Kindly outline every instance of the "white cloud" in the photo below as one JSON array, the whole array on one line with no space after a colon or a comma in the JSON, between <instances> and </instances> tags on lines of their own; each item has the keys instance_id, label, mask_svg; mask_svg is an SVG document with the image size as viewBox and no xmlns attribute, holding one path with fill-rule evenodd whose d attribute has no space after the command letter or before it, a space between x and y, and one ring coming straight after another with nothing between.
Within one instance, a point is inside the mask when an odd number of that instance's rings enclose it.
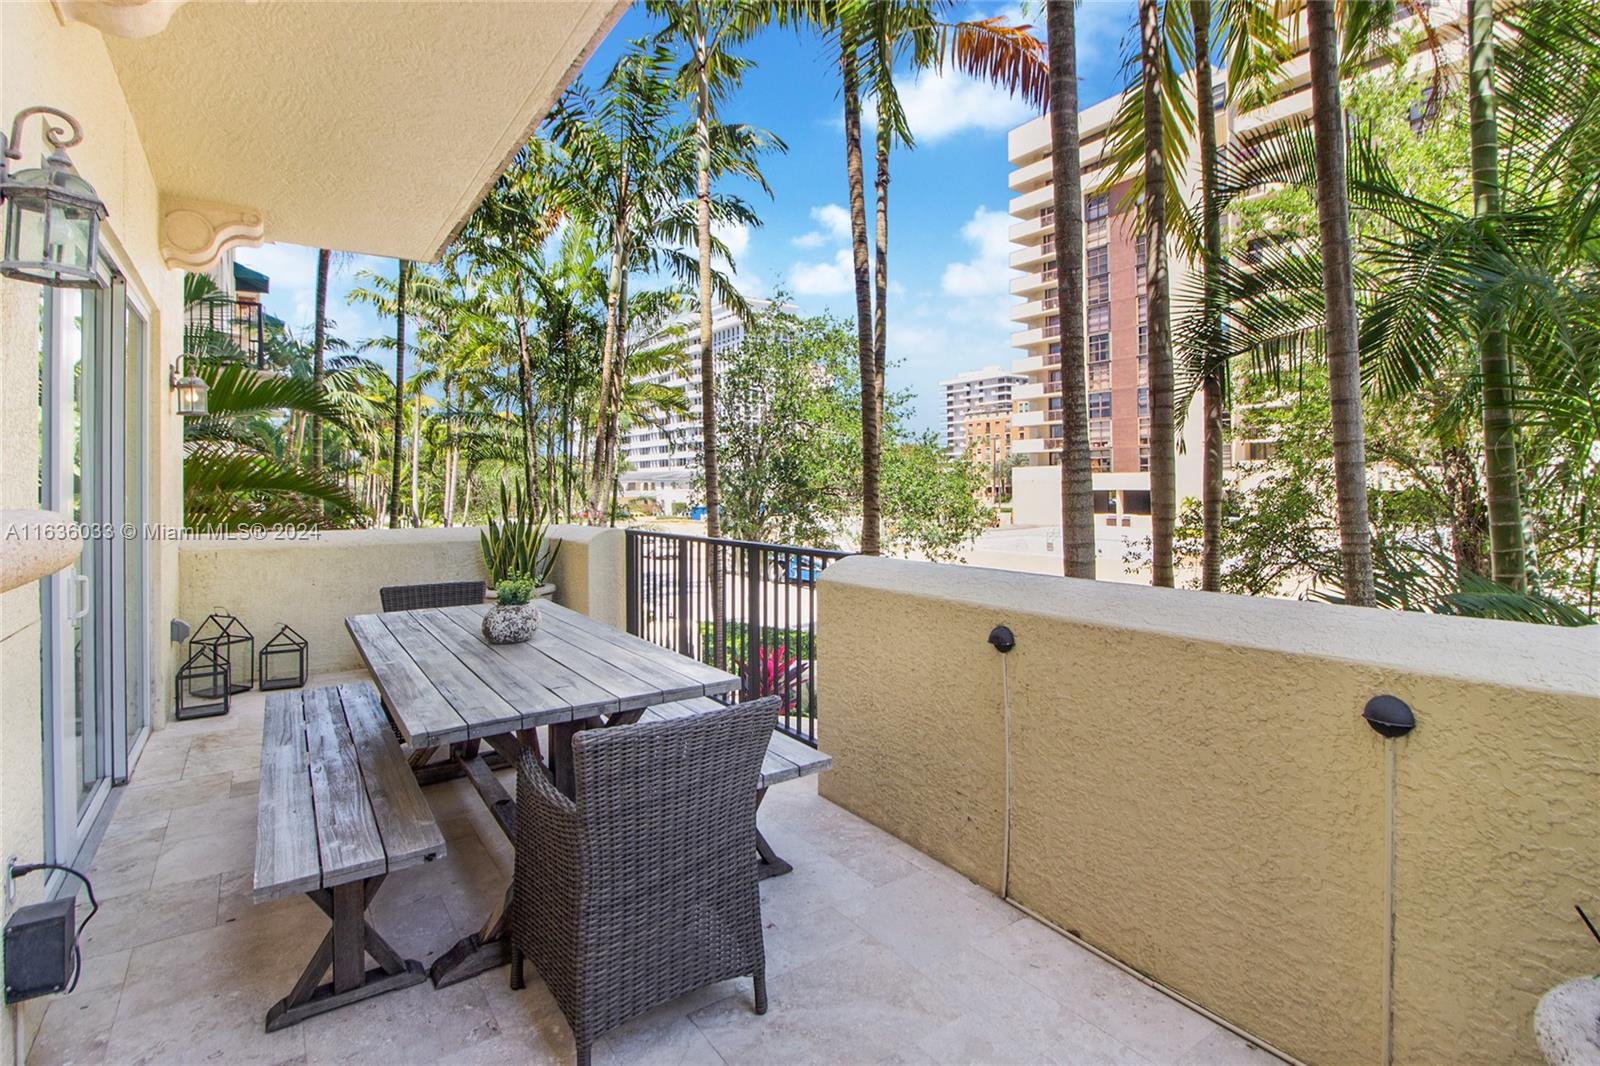
<instances>
[{"instance_id":1,"label":"white cloud","mask_svg":"<svg viewBox=\"0 0 1600 1066\"><path fill-rule=\"evenodd\" d=\"M848 248L839 248L831 261L810 263L802 262L794 264L789 273L789 286L797 295L836 295L850 291L854 283L852 251Z\"/></svg>"},{"instance_id":2,"label":"white cloud","mask_svg":"<svg viewBox=\"0 0 1600 1066\"><path fill-rule=\"evenodd\" d=\"M735 259L741 258L750 246L750 231L748 225L742 222L716 223L712 227L714 236L721 240Z\"/></svg>"},{"instance_id":3,"label":"white cloud","mask_svg":"<svg viewBox=\"0 0 1600 1066\"><path fill-rule=\"evenodd\" d=\"M830 203L810 208L810 216L819 227L793 239L795 246L808 248L821 247L829 243L849 241L851 234L851 222L848 210L841 205Z\"/></svg>"},{"instance_id":4,"label":"white cloud","mask_svg":"<svg viewBox=\"0 0 1600 1066\"><path fill-rule=\"evenodd\" d=\"M1037 115L1018 97L1014 97L1002 88L957 72L945 71L923 71L900 90L900 98L911 132L919 144L932 144L962 131L1004 132ZM873 124L875 108L864 108L869 126Z\"/></svg>"},{"instance_id":5,"label":"white cloud","mask_svg":"<svg viewBox=\"0 0 1600 1066\"><path fill-rule=\"evenodd\" d=\"M947 264L941 279L941 289L947 296L1000 299L1008 292L1011 274L1008 264L1011 247L1008 232L1012 221L1008 215L980 205L962 228L962 236L973 249L973 256L969 260Z\"/></svg>"}]
</instances>

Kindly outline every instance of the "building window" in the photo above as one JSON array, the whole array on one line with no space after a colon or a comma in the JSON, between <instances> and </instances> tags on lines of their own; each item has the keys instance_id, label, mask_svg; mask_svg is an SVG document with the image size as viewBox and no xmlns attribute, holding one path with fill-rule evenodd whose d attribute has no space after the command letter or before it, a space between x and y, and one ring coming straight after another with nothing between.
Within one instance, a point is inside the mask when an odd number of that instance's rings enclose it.
<instances>
[{"instance_id":1,"label":"building window","mask_svg":"<svg viewBox=\"0 0 1600 1066\"><path fill-rule=\"evenodd\" d=\"M1091 365L1088 368L1087 384L1090 389L1106 389L1110 387L1111 381L1110 367L1108 361Z\"/></svg>"},{"instance_id":2,"label":"building window","mask_svg":"<svg viewBox=\"0 0 1600 1066\"><path fill-rule=\"evenodd\" d=\"M1087 330L1090 334L1097 333L1110 332L1110 309L1109 304L1101 304L1087 308Z\"/></svg>"},{"instance_id":3,"label":"building window","mask_svg":"<svg viewBox=\"0 0 1600 1066\"><path fill-rule=\"evenodd\" d=\"M1051 315L1046 318L1044 328L1044 333L1046 337L1055 337L1060 335L1060 319L1059 315Z\"/></svg>"},{"instance_id":4,"label":"building window","mask_svg":"<svg viewBox=\"0 0 1600 1066\"><path fill-rule=\"evenodd\" d=\"M1088 249L1086 256L1086 266L1087 274L1091 277L1109 274L1109 246L1103 246Z\"/></svg>"},{"instance_id":5,"label":"building window","mask_svg":"<svg viewBox=\"0 0 1600 1066\"><path fill-rule=\"evenodd\" d=\"M1110 419L1112 410L1112 395L1110 391L1101 391L1088 393L1088 416L1092 419Z\"/></svg>"},{"instance_id":6,"label":"building window","mask_svg":"<svg viewBox=\"0 0 1600 1066\"><path fill-rule=\"evenodd\" d=\"M1103 363L1109 361L1111 357L1111 337L1109 333L1102 332L1090 334L1088 338L1089 363Z\"/></svg>"},{"instance_id":7,"label":"building window","mask_svg":"<svg viewBox=\"0 0 1600 1066\"><path fill-rule=\"evenodd\" d=\"M1063 398L1059 396L1053 396L1048 399L1048 410L1054 412L1062 410Z\"/></svg>"},{"instance_id":8,"label":"building window","mask_svg":"<svg viewBox=\"0 0 1600 1066\"><path fill-rule=\"evenodd\" d=\"M1149 415L1149 389L1146 387L1140 387L1137 392L1138 415L1145 416Z\"/></svg>"}]
</instances>

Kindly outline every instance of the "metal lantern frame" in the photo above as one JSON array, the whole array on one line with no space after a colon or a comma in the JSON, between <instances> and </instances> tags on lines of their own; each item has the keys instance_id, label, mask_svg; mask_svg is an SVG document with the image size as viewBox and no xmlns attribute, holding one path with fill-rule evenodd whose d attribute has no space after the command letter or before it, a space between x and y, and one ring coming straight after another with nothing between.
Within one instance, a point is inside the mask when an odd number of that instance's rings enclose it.
<instances>
[{"instance_id":1,"label":"metal lantern frame","mask_svg":"<svg viewBox=\"0 0 1600 1066\"><path fill-rule=\"evenodd\" d=\"M104 285L97 269L100 222L108 215L104 203L90 184L77 175L65 150L82 142L82 128L74 117L54 107L33 106L16 113L9 136L0 142L0 201L4 202L5 215L3 256L0 260L0 275L51 287L91 289ZM10 162L23 158L19 146L24 122L35 115L50 116L66 124L66 128L47 120L44 137L53 150L41 167L12 172Z\"/></svg>"},{"instance_id":2,"label":"metal lantern frame","mask_svg":"<svg viewBox=\"0 0 1600 1066\"><path fill-rule=\"evenodd\" d=\"M188 641L191 651L198 646L211 645L229 666L231 692L236 694L248 691L254 687L256 678L255 643L253 635L238 618L219 609L206 617Z\"/></svg>"},{"instance_id":3,"label":"metal lantern frame","mask_svg":"<svg viewBox=\"0 0 1600 1066\"><path fill-rule=\"evenodd\" d=\"M174 365L171 369L169 384L176 397L177 414L184 417L199 417L207 414L209 405L208 397L209 387L205 379L193 374L180 374L178 366Z\"/></svg>"},{"instance_id":4,"label":"metal lantern frame","mask_svg":"<svg viewBox=\"0 0 1600 1066\"><path fill-rule=\"evenodd\" d=\"M194 648L177 673L174 716L179 721L227 715L231 708L232 688L228 661L222 656L214 645L207 643Z\"/></svg>"},{"instance_id":5,"label":"metal lantern frame","mask_svg":"<svg viewBox=\"0 0 1600 1066\"><path fill-rule=\"evenodd\" d=\"M277 633L263 645L259 653L257 684L262 691L304 687L307 679L308 641L287 623L281 625ZM278 676L274 669L285 660L292 662L294 667L291 672Z\"/></svg>"}]
</instances>

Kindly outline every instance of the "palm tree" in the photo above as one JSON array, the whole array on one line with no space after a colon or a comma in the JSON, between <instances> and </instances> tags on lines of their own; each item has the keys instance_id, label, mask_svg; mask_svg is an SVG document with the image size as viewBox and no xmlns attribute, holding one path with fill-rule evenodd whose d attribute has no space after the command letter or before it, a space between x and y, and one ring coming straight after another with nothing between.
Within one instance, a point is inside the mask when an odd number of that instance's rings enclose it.
<instances>
[{"instance_id":1,"label":"palm tree","mask_svg":"<svg viewBox=\"0 0 1600 1066\"><path fill-rule=\"evenodd\" d=\"M1335 0L1309 0L1307 6L1312 122L1315 144L1316 199L1322 266L1326 356L1329 373L1337 508L1345 601L1355 606L1375 606L1371 531L1368 514L1364 428L1362 417L1361 373L1346 169L1344 114L1340 87L1339 34Z\"/></svg>"},{"instance_id":2,"label":"palm tree","mask_svg":"<svg viewBox=\"0 0 1600 1066\"><path fill-rule=\"evenodd\" d=\"M324 247L318 253L315 294L313 356L313 381L320 387L325 371L327 295L332 252ZM322 429L320 416L312 416L311 424L312 469L321 472L323 464Z\"/></svg>"},{"instance_id":3,"label":"palm tree","mask_svg":"<svg viewBox=\"0 0 1600 1066\"><path fill-rule=\"evenodd\" d=\"M1046 8L1050 66L1050 99L1055 231L1057 235L1057 295L1059 308L1063 405L1063 439L1061 463L1063 570L1067 577L1094 579L1096 572L1092 477L1087 418L1083 265L1083 196L1079 152L1068 147L1079 143L1074 0L1048 0Z\"/></svg>"},{"instance_id":4,"label":"palm tree","mask_svg":"<svg viewBox=\"0 0 1600 1066\"><path fill-rule=\"evenodd\" d=\"M702 466L704 474L708 537L720 537L720 518L714 392L712 221L713 131L719 125L714 116L717 106L738 83L750 63L729 50L746 39L770 12L770 8L725 0L651 0L650 9L667 21L657 40L682 42L689 47L689 57L676 76L679 93L693 101L696 160L696 243L698 263L699 328L702 416ZM765 184L757 171L748 175ZM782 142L767 138L781 150Z\"/></svg>"},{"instance_id":5,"label":"palm tree","mask_svg":"<svg viewBox=\"0 0 1600 1066\"><path fill-rule=\"evenodd\" d=\"M1176 514L1176 468L1173 373L1169 329L1167 253L1166 158L1163 152L1163 112L1161 86L1169 59L1160 0L1139 0L1141 86L1144 159L1144 236L1147 252L1146 298L1147 302L1150 431L1149 460L1152 518L1152 585L1167 587L1173 586L1173 536Z\"/></svg>"},{"instance_id":6,"label":"palm tree","mask_svg":"<svg viewBox=\"0 0 1600 1066\"><path fill-rule=\"evenodd\" d=\"M1480 365L1483 384L1482 416L1486 462L1486 497L1489 530L1491 575L1494 580L1521 593L1528 587L1516 437L1513 419L1513 374L1504 324L1491 317L1478 324ZM1491 0L1469 0L1469 96L1474 213L1480 218L1497 219L1501 213L1501 192L1498 165L1497 101L1494 80L1494 14Z\"/></svg>"}]
</instances>

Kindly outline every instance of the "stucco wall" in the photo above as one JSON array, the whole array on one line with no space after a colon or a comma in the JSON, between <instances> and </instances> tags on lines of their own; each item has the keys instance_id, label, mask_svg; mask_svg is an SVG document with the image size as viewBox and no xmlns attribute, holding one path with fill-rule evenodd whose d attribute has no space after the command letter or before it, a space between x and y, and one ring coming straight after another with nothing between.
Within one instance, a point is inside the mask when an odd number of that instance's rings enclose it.
<instances>
[{"instance_id":1,"label":"stucco wall","mask_svg":"<svg viewBox=\"0 0 1600 1066\"><path fill-rule=\"evenodd\" d=\"M858 557L834 565L819 582L819 733L837 765L819 784L824 794L998 892L1004 867L1006 702L1013 758L1011 894L1017 901L1287 1052L1311 1062L1381 1062L1385 1035L1387 749L1358 716L1370 695L1393 692L1417 710L1419 729L1397 743L1395 1052L1397 1062L1536 1062L1529 1018L1537 996L1560 979L1595 968L1572 907L1600 878L1600 634L1242 598ZM1016 632L1017 649L1002 658L985 638L1002 621Z\"/></svg>"},{"instance_id":2,"label":"stucco wall","mask_svg":"<svg viewBox=\"0 0 1600 1066\"><path fill-rule=\"evenodd\" d=\"M181 421L172 414L165 372L181 345L181 276L164 268L158 252L158 194L136 128L100 33L85 26L63 26L46 0L17 0L0 5L0 115L6 123L23 107L43 103L66 110L82 123L85 141L69 150L73 163L108 206L101 240L126 276L130 299L148 319L147 424L151 440L150 521L177 525L181 514ZM36 584L5 595L0 602L0 854L42 858L44 813L42 766L39 590ZM39 287L0 279L0 508L38 506ZM151 545L152 630L176 608L175 547L169 542ZM0 1013L0 1064L12 1063L14 1016L29 1039L49 1000L43 998ZM42 153L41 120L35 119L24 128L21 166L36 166ZM159 679L172 674L165 640L153 642L152 677ZM44 883L37 874L19 882L18 903L36 902Z\"/></svg>"},{"instance_id":3,"label":"stucco wall","mask_svg":"<svg viewBox=\"0 0 1600 1066\"><path fill-rule=\"evenodd\" d=\"M348 615L380 611L379 589L386 585L458 580L486 580L478 527L328 531L307 539L260 540L201 538L184 541L181 547L178 616L197 627L212 610L222 609L237 616L256 638L258 647L288 622L309 641L309 670L313 673L360 669L362 664L343 622ZM624 535L621 531L560 526L551 531L560 540L554 577L557 602L620 625Z\"/></svg>"}]
</instances>

